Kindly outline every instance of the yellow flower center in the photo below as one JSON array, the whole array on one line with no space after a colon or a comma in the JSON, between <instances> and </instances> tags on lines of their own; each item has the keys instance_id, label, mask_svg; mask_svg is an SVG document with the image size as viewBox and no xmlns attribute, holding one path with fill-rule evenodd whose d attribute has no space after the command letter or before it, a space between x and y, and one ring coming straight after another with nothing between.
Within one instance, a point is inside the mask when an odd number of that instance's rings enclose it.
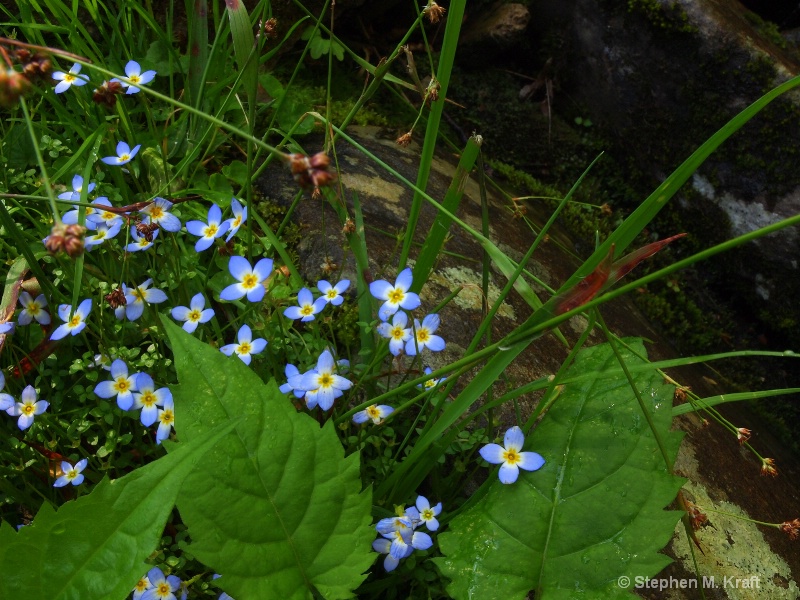
<instances>
[{"instance_id":1,"label":"yellow flower center","mask_svg":"<svg viewBox=\"0 0 800 600\"><path fill-rule=\"evenodd\" d=\"M394 288L388 295L388 300L394 304L398 304L404 299L405 293L404 291Z\"/></svg>"},{"instance_id":2,"label":"yellow flower center","mask_svg":"<svg viewBox=\"0 0 800 600\"><path fill-rule=\"evenodd\" d=\"M145 406L150 407L156 403L157 399L153 392L144 392L140 398L141 403Z\"/></svg>"},{"instance_id":3,"label":"yellow flower center","mask_svg":"<svg viewBox=\"0 0 800 600\"><path fill-rule=\"evenodd\" d=\"M140 81L140 77L137 75L132 75L128 77L129 80L134 83L138 83Z\"/></svg>"},{"instance_id":4,"label":"yellow flower center","mask_svg":"<svg viewBox=\"0 0 800 600\"><path fill-rule=\"evenodd\" d=\"M201 316L202 316L201 311L197 310L192 310L188 315L188 320L194 322L196 322L200 320Z\"/></svg>"},{"instance_id":5,"label":"yellow flower center","mask_svg":"<svg viewBox=\"0 0 800 600\"><path fill-rule=\"evenodd\" d=\"M146 289L140 288L136 288L136 290L134 290L133 294L138 300L143 302L145 301Z\"/></svg>"},{"instance_id":6,"label":"yellow flower center","mask_svg":"<svg viewBox=\"0 0 800 600\"><path fill-rule=\"evenodd\" d=\"M232 223L232 229L240 226L241 224L241 217L236 217Z\"/></svg>"},{"instance_id":7,"label":"yellow flower center","mask_svg":"<svg viewBox=\"0 0 800 600\"><path fill-rule=\"evenodd\" d=\"M116 215L115 214L108 211L105 211L101 213L101 215L102 219L106 221L114 219Z\"/></svg>"},{"instance_id":8,"label":"yellow flower center","mask_svg":"<svg viewBox=\"0 0 800 600\"><path fill-rule=\"evenodd\" d=\"M402 340L404 336L404 329L399 325L394 327L391 331L391 335L393 339L398 340Z\"/></svg>"},{"instance_id":9,"label":"yellow flower center","mask_svg":"<svg viewBox=\"0 0 800 600\"><path fill-rule=\"evenodd\" d=\"M172 410L163 410L159 418L161 423L165 425L171 425L174 421L174 414Z\"/></svg>"},{"instance_id":10,"label":"yellow flower center","mask_svg":"<svg viewBox=\"0 0 800 600\"><path fill-rule=\"evenodd\" d=\"M171 589L169 585L165 582L160 584L159 585L157 589L158 590L158 594L162 597L168 597L171 593Z\"/></svg>"},{"instance_id":11,"label":"yellow flower center","mask_svg":"<svg viewBox=\"0 0 800 600\"><path fill-rule=\"evenodd\" d=\"M119 160L122 161L126 161L130 159L130 155L126 153L124 153L119 156Z\"/></svg>"},{"instance_id":12,"label":"yellow flower center","mask_svg":"<svg viewBox=\"0 0 800 600\"><path fill-rule=\"evenodd\" d=\"M27 403L23 405L22 410L23 413L28 416L32 415L35 411L35 405L33 404Z\"/></svg>"},{"instance_id":13,"label":"yellow flower center","mask_svg":"<svg viewBox=\"0 0 800 600\"><path fill-rule=\"evenodd\" d=\"M119 377L114 385L114 389L119 393L123 393L128 391L130 387L129 381L125 378Z\"/></svg>"},{"instance_id":14,"label":"yellow flower center","mask_svg":"<svg viewBox=\"0 0 800 600\"><path fill-rule=\"evenodd\" d=\"M147 590L147 586L149 585L149 581L144 578L142 578L137 582L136 586L136 590L142 592L146 590Z\"/></svg>"},{"instance_id":15,"label":"yellow flower center","mask_svg":"<svg viewBox=\"0 0 800 600\"><path fill-rule=\"evenodd\" d=\"M78 474L77 470L73 468L66 473L66 477L71 480L77 478Z\"/></svg>"},{"instance_id":16,"label":"yellow flower center","mask_svg":"<svg viewBox=\"0 0 800 600\"><path fill-rule=\"evenodd\" d=\"M371 419L375 419L380 417L380 412L376 405L371 405L373 406L369 406L366 410L367 414Z\"/></svg>"},{"instance_id":17,"label":"yellow flower center","mask_svg":"<svg viewBox=\"0 0 800 600\"><path fill-rule=\"evenodd\" d=\"M321 388L327 388L332 386L333 380L332 376L328 373L324 373L318 378L318 382Z\"/></svg>"},{"instance_id":18,"label":"yellow flower center","mask_svg":"<svg viewBox=\"0 0 800 600\"><path fill-rule=\"evenodd\" d=\"M431 388L435 386L436 384L436 380L432 379L428 379L424 384L425 387L427 388Z\"/></svg>"},{"instance_id":19,"label":"yellow flower center","mask_svg":"<svg viewBox=\"0 0 800 600\"><path fill-rule=\"evenodd\" d=\"M300 308L300 311L303 316L307 316L313 314L313 306L308 304L306 304Z\"/></svg>"},{"instance_id":20,"label":"yellow flower center","mask_svg":"<svg viewBox=\"0 0 800 600\"><path fill-rule=\"evenodd\" d=\"M503 457L505 461L509 464L514 465L522 460L520 453L514 449L510 449L503 452Z\"/></svg>"},{"instance_id":21,"label":"yellow flower center","mask_svg":"<svg viewBox=\"0 0 800 600\"><path fill-rule=\"evenodd\" d=\"M217 225L208 225L210 226L206 227L204 233L205 237L211 237L215 236L218 230L218 229Z\"/></svg>"},{"instance_id":22,"label":"yellow flower center","mask_svg":"<svg viewBox=\"0 0 800 600\"><path fill-rule=\"evenodd\" d=\"M247 289L253 289L258 283L258 279L255 274L248 274L243 278L242 282L242 286Z\"/></svg>"},{"instance_id":23,"label":"yellow flower center","mask_svg":"<svg viewBox=\"0 0 800 600\"><path fill-rule=\"evenodd\" d=\"M419 329L416 335L418 342L423 343L429 341L430 337L430 332L426 329Z\"/></svg>"},{"instance_id":24,"label":"yellow flower center","mask_svg":"<svg viewBox=\"0 0 800 600\"><path fill-rule=\"evenodd\" d=\"M155 205L154 205L150 212L151 219L156 220L162 218L164 215L164 211L159 207ZM124 156L127 158L127 155Z\"/></svg>"},{"instance_id":25,"label":"yellow flower center","mask_svg":"<svg viewBox=\"0 0 800 600\"><path fill-rule=\"evenodd\" d=\"M40 313L42 309L42 308L39 304L34 301L28 305L27 309L28 313L34 316Z\"/></svg>"},{"instance_id":26,"label":"yellow flower center","mask_svg":"<svg viewBox=\"0 0 800 600\"><path fill-rule=\"evenodd\" d=\"M336 290L332 289L331 289L326 293L326 297L329 299L334 299L337 297L337 293Z\"/></svg>"},{"instance_id":27,"label":"yellow flower center","mask_svg":"<svg viewBox=\"0 0 800 600\"><path fill-rule=\"evenodd\" d=\"M431 509L426 509L421 512L421 516L423 520L428 520L433 519L435 515Z\"/></svg>"},{"instance_id":28,"label":"yellow flower center","mask_svg":"<svg viewBox=\"0 0 800 600\"><path fill-rule=\"evenodd\" d=\"M70 328L74 328L78 326L81 322L81 317L78 315L74 315L70 320L69 324Z\"/></svg>"},{"instance_id":29,"label":"yellow flower center","mask_svg":"<svg viewBox=\"0 0 800 600\"><path fill-rule=\"evenodd\" d=\"M240 354L248 354L252 351L252 347L250 343L246 342L242 342L238 347L237 353Z\"/></svg>"},{"instance_id":30,"label":"yellow flower center","mask_svg":"<svg viewBox=\"0 0 800 600\"><path fill-rule=\"evenodd\" d=\"M63 80L69 83L71 83L75 81L77 79L76 76L71 74L67 73L64 78Z\"/></svg>"}]
</instances>

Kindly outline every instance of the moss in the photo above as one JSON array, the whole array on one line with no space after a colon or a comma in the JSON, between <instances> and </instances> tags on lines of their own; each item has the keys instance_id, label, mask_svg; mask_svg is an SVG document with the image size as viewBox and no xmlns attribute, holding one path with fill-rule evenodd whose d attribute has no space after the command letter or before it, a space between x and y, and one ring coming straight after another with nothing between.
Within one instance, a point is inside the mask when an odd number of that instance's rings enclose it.
<instances>
[{"instance_id":1,"label":"moss","mask_svg":"<svg viewBox=\"0 0 800 600\"><path fill-rule=\"evenodd\" d=\"M766 21L757 14L750 11L744 11L744 18L766 39L780 48L787 49L787 41L781 34L778 25L770 21Z\"/></svg>"},{"instance_id":2,"label":"moss","mask_svg":"<svg viewBox=\"0 0 800 600\"><path fill-rule=\"evenodd\" d=\"M676 2L661 2L658 0L628 0L627 4L629 12L637 12L643 14L648 20L652 24L657 28L664 31L686 33L692 33L697 31L696 27L692 26L689 22L688 16L680 5Z\"/></svg>"}]
</instances>

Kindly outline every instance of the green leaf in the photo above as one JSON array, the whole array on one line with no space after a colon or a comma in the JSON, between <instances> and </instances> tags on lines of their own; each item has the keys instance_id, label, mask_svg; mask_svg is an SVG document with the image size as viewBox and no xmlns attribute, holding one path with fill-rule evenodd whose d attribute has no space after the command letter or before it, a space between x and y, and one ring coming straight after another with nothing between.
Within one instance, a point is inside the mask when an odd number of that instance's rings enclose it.
<instances>
[{"instance_id":1,"label":"green leaf","mask_svg":"<svg viewBox=\"0 0 800 600\"><path fill-rule=\"evenodd\" d=\"M221 169L222 173L230 180L242 187L246 185L249 181L249 177L247 165L241 161L237 160L232 161Z\"/></svg>"},{"instance_id":2,"label":"green leaf","mask_svg":"<svg viewBox=\"0 0 800 600\"><path fill-rule=\"evenodd\" d=\"M658 552L669 540L681 513L662 509L674 499L683 480L666 472L663 459L625 376L615 371L619 364L608 344L582 350L564 378L595 371L595 378L565 385L560 397L525 443L525 450L539 452L547 461L539 472L522 472L514 485L500 485L494 469L488 493L450 523L449 530L438 537L444 558L434 559L444 575L452 581L446 590L455 598L498 599L524 598L530 590L536 590L536 598L604 598L631 597L617 582L619 577L652 577L671 561ZM670 432L672 388L655 372L635 374L635 382L652 413L656 426L674 456L681 436ZM624 350L623 358L630 366L643 362ZM643 344L638 339L630 345L644 356Z\"/></svg>"},{"instance_id":3,"label":"green leaf","mask_svg":"<svg viewBox=\"0 0 800 600\"><path fill-rule=\"evenodd\" d=\"M322 428L308 415L298 414L286 396L280 393L273 380L266 384L236 357L228 357L165 320L164 325L172 344L180 385L173 390L182 440L201 437L218 424L240 416L245 417L237 426L187 479L177 504L191 534L191 553L222 576L221 584L232 597L288 600L312 597L316 592L329 599L350 597L376 556L370 549L375 535L371 523L371 491L361 491L359 458L357 452L346 458L330 419Z\"/></svg>"},{"instance_id":4,"label":"green leaf","mask_svg":"<svg viewBox=\"0 0 800 600\"><path fill-rule=\"evenodd\" d=\"M28 600L59 600L97 598L125 598L139 579L150 567L144 561L157 547L183 480L201 456L234 426L227 423L197 442L177 445L177 450L117 480L104 479L87 495L65 504L56 512L50 504L45 503L30 525L17 532L4 521L0 527L0 559L4 574L0 580L0 598L16 598Z\"/></svg>"},{"instance_id":5,"label":"green leaf","mask_svg":"<svg viewBox=\"0 0 800 600\"><path fill-rule=\"evenodd\" d=\"M209 177L209 191L204 194L207 199L212 201L221 206L225 206L229 205L233 194L233 189L228 180L223 174L215 173Z\"/></svg>"}]
</instances>

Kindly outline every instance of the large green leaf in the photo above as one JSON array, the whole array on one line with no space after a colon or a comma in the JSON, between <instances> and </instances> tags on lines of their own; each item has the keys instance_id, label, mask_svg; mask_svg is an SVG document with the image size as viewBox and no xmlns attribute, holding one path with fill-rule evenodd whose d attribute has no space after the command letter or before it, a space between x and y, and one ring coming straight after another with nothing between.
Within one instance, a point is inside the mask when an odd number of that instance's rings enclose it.
<instances>
[{"instance_id":1,"label":"large green leaf","mask_svg":"<svg viewBox=\"0 0 800 600\"><path fill-rule=\"evenodd\" d=\"M536 598L602 598L629 597L629 592L617 585L619 577L652 577L671 561L657 552L668 542L681 512L663 510L674 498L683 480L666 472L664 461L626 378L619 372L617 360L608 344L582 350L565 378L587 372L597 372L596 378L566 385L560 397L525 444L525 450L537 451L547 462L538 472L522 472L515 485L502 485L496 479L482 500L452 521L447 532L438 536L444 558L435 559L440 569L452 582L447 589L454 598L501 599L524 598L530 590L537 590ZM672 390L656 372L636 374L635 383L649 407L662 439L666 440L671 454L677 453L680 435L670 432ZM622 355L628 365L642 362L627 351ZM640 340L630 345L645 354Z\"/></svg>"},{"instance_id":2,"label":"large green leaf","mask_svg":"<svg viewBox=\"0 0 800 600\"><path fill-rule=\"evenodd\" d=\"M65 504L56 512L49 503L44 504L30 525L17 532L4 521L0 527L0 562L3 566L3 574L0 578L0 598L27 600L85 600L91 598L114 600L125 598L139 579L151 567L143 561L157 548L167 519L173 508L180 485L199 457L233 427L226 424L196 443L179 445L176 451L117 480L104 479L87 495Z\"/></svg>"},{"instance_id":3,"label":"large green leaf","mask_svg":"<svg viewBox=\"0 0 800 600\"><path fill-rule=\"evenodd\" d=\"M179 512L190 529L193 555L224 576L219 584L235 598L284 599L311 598L315 591L327 598L347 598L364 579L363 572L373 563L370 491L361 492L359 455L346 457L330 420L322 428L308 415L298 414L289 400L271 380L267 385L236 357L229 357L190 336L169 321L164 324L172 343L180 385L173 389L181 439L201 437L220 423L243 416L244 420L205 458L203 466L188 476L178 501Z\"/></svg>"}]
</instances>

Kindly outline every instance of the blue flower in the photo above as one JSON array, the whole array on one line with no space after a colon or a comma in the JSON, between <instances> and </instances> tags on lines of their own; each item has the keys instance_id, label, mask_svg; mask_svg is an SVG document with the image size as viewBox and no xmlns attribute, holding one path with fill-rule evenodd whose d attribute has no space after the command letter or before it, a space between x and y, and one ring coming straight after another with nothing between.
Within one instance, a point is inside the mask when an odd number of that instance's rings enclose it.
<instances>
[{"instance_id":1,"label":"blue flower","mask_svg":"<svg viewBox=\"0 0 800 600\"><path fill-rule=\"evenodd\" d=\"M298 377L298 379L293 379L296 383L300 381L302 377L297 367L292 364L287 364L285 367L285 375L287 378L287 383L281 385L279 389L281 393L287 393L292 392L298 398L302 398L306 394L305 390L300 390L292 386L292 382L293 378Z\"/></svg>"},{"instance_id":2,"label":"blue flower","mask_svg":"<svg viewBox=\"0 0 800 600\"><path fill-rule=\"evenodd\" d=\"M318 405L324 411L330 410L335 399L343 395L343 391L348 389L352 386L352 382L345 378L334 373L336 365L330 350L325 350L321 354L317 362L316 368L296 378L291 378L290 382L294 388L306 391L305 400L308 408L312 409Z\"/></svg>"},{"instance_id":3,"label":"blue flower","mask_svg":"<svg viewBox=\"0 0 800 600\"><path fill-rule=\"evenodd\" d=\"M74 486L80 485L84 480L84 476L82 472L88 464L88 459L84 458L76 463L74 467L68 461L62 461L61 468L63 475L56 479L53 485L55 487L63 487L71 483Z\"/></svg>"},{"instance_id":4,"label":"blue flower","mask_svg":"<svg viewBox=\"0 0 800 600\"><path fill-rule=\"evenodd\" d=\"M153 202L138 212L146 215L144 221L148 224L154 223L158 225L166 231L174 233L180 231L182 225L180 220L168 211L173 207L173 203L161 197L156 197Z\"/></svg>"},{"instance_id":5,"label":"blue flower","mask_svg":"<svg viewBox=\"0 0 800 600\"><path fill-rule=\"evenodd\" d=\"M170 431L174 426L174 403L171 395L164 403L163 409L158 411L158 418L159 424L156 436L157 445L169 437Z\"/></svg>"},{"instance_id":6,"label":"blue flower","mask_svg":"<svg viewBox=\"0 0 800 600\"><path fill-rule=\"evenodd\" d=\"M15 405L15 401L13 397L6 393L0 393L0 410L4 411L8 411ZM5 377L1 370L0 372L0 392L4 388L5 382Z\"/></svg>"},{"instance_id":7,"label":"blue flower","mask_svg":"<svg viewBox=\"0 0 800 600\"><path fill-rule=\"evenodd\" d=\"M261 353L267 345L267 341L262 338L252 339L252 332L249 326L245 324L239 330L237 334L238 344L229 344L219 348L225 355L230 356L235 353L247 366L251 361L251 355Z\"/></svg>"},{"instance_id":8,"label":"blue flower","mask_svg":"<svg viewBox=\"0 0 800 600\"><path fill-rule=\"evenodd\" d=\"M104 221L96 224L94 235L84 237L84 246L87 251L91 251L91 249L107 240L115 237L120 232L121 226L121 222L118 222L109 227Z\"/></svg>"},{"instance_id":9,"label":"blue flower","mask_svg":"<svg viewBox=\"0 0 800 600\"><path fill-rule=\"evenodd\" d=\"M350 284L350 281L345 279L339 282L333 287L327 280L321 280L317 283L317 287L325 301L335 306L339 306L343 303L344 299L342 295L348 288Z\"/></svg>"},{"instance_id":10,"label":"blue flower","mask_svg":"<svg viewBox=\"0 0 800 600\"><path fill-rule=\"evenodd\" d=\"M9 408L5 411L11 416L18 416L18 426L20 430L26 430L33 424L35 416L44 413L50 404L44 400L37 400L37 394L34 388L29 384L23 391L21 395L21 401L16 403L16 405Z\"/></svg>"},{"instance_id":11,"label":"blue flower","mask_svg":"<svg viewBox=\"0 0 800 600\"><path fill-rule=\"evenodd\" d=\"M112 379L97 384L94 389L94 393L101 398L108 399L116 396L116 400L120 409L124 410L128 410L132 408L134 401L133 392L137 390L137 380L140 373L129 374L128 368L125 362L120 359L115 359L111 365L110 372Z\"/></svg>"},{"instance_id":12,"label":"blue flower","mask_svg":"<svg viewBox=\"0 0 800 600\"><path fill-rule=\"evenodd\" d=\"M441 513L442 507L442 503L440 502L432 508L427 498L421 495L416 498L415 507L406 508L405 514L411 518L414 528L424 523L429 531L436 531L439 526L438 520L435 518Z\"/></svg>"},{"instance_id":13,"label":"blue flower","mask_svg":"<svg viewBox=\"0 0 800 600\"><path fill-rule=\"evenodd\" d=\"M180 306L173 308L171 312L173 318L180 321L185 321L182 328L189 333L193 333L199 324L208 322L215 314L213 308L204 309L205 303L205 299L202 293L198 293L190 300L190 307Z\"/></svg>"},{"instance_id":14,"label":"blue flower","mask_svg":"<svg viewBox=\"0 0 800 600\"><path fill-rule=\"evenodd\" d=\"M46 325L50 323L51 319L49 313L43 309L48 304L43 294L41 294L34 299L28 292L22 291L19 296L19 301L23 308L18 317L18 324L24 326L29 324L35 319L40 325Z\"/></svg>"},{"instance_id":15,"label":"blue flower","mask_svg":"<svg viewBox=\"0 0 800 600\"><path fill-rule=\"evenodd\" d=\"M70 191L59 194L58 198L64 200L79 201L82 192L84 180L82 176L78 174L73 176L72 185L73 191ZM96 183L90 182L88 186L87 193L91 193L96 186Z\"/></svg>"},{"instance_id":16,"label":"blue flower","mask_svg":"<svg viewBox=\"0 0 800 600\"><path fill-rule=\"evenodd\" d=\"M353 422L360 424L365 422L371 419L374 424L377 425L381 424L386 417L394 411L394 408L386 405L379 405L373 404L365 409L354 414L352 418Z\"/></svg>"},{"instance_id":17,"label":"blue flower","mask_svg":"<svg viewBox=\"0 0 800 600\"><path fill-rule=\"evenodd\" d=\"M102 158L101 161L106 164L114 166L120 166L126 164L132 160L138 152L142 144L136 145L132 150L127 143L123 141L119 141L116 147L117 156L111 156Z\"/></svg>"},{"instance_id":18,"label":"blue flower","mask_svg":"<svg viewBox=\"0 0 800 600\"><path fill-rule=\"evenodd\" d=\"M142 595L148 590L152 589L153 586L147 576L145 575L138 581L133 591L133 595L132 600L141 600Z\"/></svg>"},{"instance_id":19,"label":"blue flower","mask_svg":"<svg viewBox=\"0 0 800 600\"><path fill-rule=\"evenodd\" d=\"M51 334L50 339L55 341L63 338L70 333L73 337L81 332L85 327L85 320L92 308L92 299L84 299L73 314L71 314L71 305L67 304L60 305L57 311L59 316L65 323L61 325Z\"/></svg>"},{"instance_id":20,"label":"blue flower","mask_svg":"<svg viewBox=\"0 0 800 600\"><path fill-rule=\"evenodd\" d=\"M10 335L14 333L15 329L15 322L4 322L0 324L0 335Z\"/></svg>"},{"instance_id":21,"label":"blue flower","mask_svg":"<svg viewBox=\"0 0 800 600\"><path fill-rule=\"evenodd\" d=\"M214 240L222 236L227 230L229 226L228 220L221 224L222 213L218 205L213 204L208 212L207 223L197 220L188 221L186 224L187 231L192 235L200 237L195 246L195 251L198 253L205 250L211 246Z\"/></svg>"},{"instance_id":22,"label":"blue flower","mask_svg":"<svg viewBox=\"0 0 800 600\"><path fill-rule=\"evenodd\" d=\"M398 311L393 315L391 326L388 322L384 322L378 325L377 331L382 337L390 338L389 347L390 351L393 355L398 356L402 352L405 345L412 337L411 329L407 328L408 320L406 313Z\"/></svg>"},{"instance_id":23,"label":"blue flower","mask_svg":"<svg viewBox=\"0 0 800 600\"><path fill-rule=\"evenodd\" d=\"M130 233L134 241L125 246L125 251L130 252L145 251L152 247L154 240L158 237L159 229L152 231L148 240L148 237L144 235L140 235L135 226L132 226Z\"/></svg>"},{"instance_id":24,"label":"blue flower","mask_svg":"<svg viewBox=\"0 0 800 600\"><path fill-rule=\"evenodd\" d=\"M418 307L422 303L419 297L416 293L408 292L413 282L412 272L410 268L405 268L398 276L394 286L385 280L381 280L375 281L370 284L370 293L375 297L385 302L380 308L378 313L381 320L386 321L389 317L397 312L400 307L406 310L412 310Z\"/></svg>"},{"instance_id":25,"label":"blue flower","mask_svg":"<svg viewBox=\"0 0 800 600\"><path fill-rule=\"evenodd\" d=\"M294 320L299 319L303 322L314 320L317 313L318 313L326 306L327 302L325 298L321 297L314 301L312 293L306 288L302 288L298 293L297 300L299 305L288 307L283 313L286 317Z\"/></svg>"},{"instance_id":26,"label":"blue flower","mask_svg":"<svg viewBox=\"0 0 800 600\"><path fill-rule=\"evenodd\" d=\"M157 71L151 70L142 73L140 65L136 61L130 60L125 67L126 78L133 83L128 83L119 79L115 78L110 81L118 81L122 86L127 88L126 94L132 94L137 93L140 91L137 85L143 85L151 82L154 78Z\"/></svg>"},{"instance_id":27,"label":"blue flower","mask_svg":"<svg viewBox=\"0 0 800 600\"><path fill-rule=\"evenodd\" d=\"M530 471L539 470L545 463L544 457L534 452L523 452L524 435L519 427L515 426L507 431L504 438L504 447L491 443L481 448L480 453L484 460L492 464L501 464L499 471L499 478L502 484L512 484L517 480L520 468Z\"/></svg>"},{"instance_id":28,"label":"blue flower","mask_svg":"<svg viewBox=\"0 0 800 600\"><path fill-rule=\"evenodd\" d=\"M389 539L379 538L372 542L372 547L376 552L387 555L383 564L384 568L387 572L391 572L398 566L401 559L411 555L413 552L413 548L407 545L405 555L395 558L391 553L391 547L392 543Z\"/></svg>"},{"instance_id":29,"label":"blue flower","mask_svg":"<svg viewBox=\"0 0 800 600\"><path fill-rule=\"evenodd\" d=\"M147 574L147 578L152 586L152 588L146 590L140 600L177 600L175 593L180 588L181 582L179 578L173 575L165 576L162 570L154 566Z\"/></svg>"},{"instance_id":30,"label":"blue flower","mask_svg":"<svg viewBox=\"0 0 800 600\"><path fill-rule=\"evenodd\" d=\"M59 71L54 72L51 77L59 82L55 87L54 92L57 94L63 93L72 86L82 86L88 83L88 78L84 75L79 75L82 65L74 63L71 69L66 73Z\"/></svg>"},{"instance_id":31,"label":"blue flower","mask_svg":"<svg viewBox=\"0 0 800 600\"><path fill-rule=\"evenodd\" d=\"M141 373L136 376L136 385L138 392L133 394L133 409L142 409L140 417L142 424L147 427L153 424L158 418L158 406L165 406L167 401L172 401L172 395L170 391L167 387L159 388L157 391L152 377L145 373Z\"/></svg>"},{"instance_id":32,"label":"blue flower","mask_svg":"<svg viewBox=\"0 0 800 600\"><path fill-rule=\"evenodd\" d=\"M126 316L131 322L137 319L143 314L144 304L161 303L167 300L167 296L162 290L156 289L148 289L152 283L152 279L147 279L141 286L134 288L127 288L125 311Z\"/></svg>"},{"instance_id":33,"label":"blue flower","mask_svg":"<svg viewBox=\"0 0 800 600\"><path fill-rule=\"evenodd\" d=\"M231 208L234 216L226 221L228 225L228 235L226 238L226 244L236 234L243 223L246 222L247 216L247 207L242 205L236 198L232 198L231 203Z\"/></svg>"},{"instance_id":34,"label":"blue flower","mask_svg":"<svg viewBox=\"0 0 800 600\"><path fill-rule=\"evenodd\" d=\"M447 379L446 377L437 378L431 378L427 380L421 384L417 384L418 389L419 388L428 390L432 389ZM424 372L425 375L429 375L433 370L429 367L425 367Z\"/></svg>"},{"instance_id":35,"label":"blue flower","mask_svg":"<svg viewBox=\"0 0 800 600\"><path fill-rule=\"evenodd\" d=\"M97 208L87 219L99 224L100 223L104 223L110 228L117 224L122 225L123 223L123 218L121 214L107 210L104 208L113 206L107 197L102 196L95 199L91 204L97 207Z\"/></svg>"},{"instance_id":36,"label":"blue flower","mask_svg":"<svg viewBox=\"0 0 800 600\"><path fill-rule=\"evenodd\" d=\"M231 301L239 299L246 295L249 302L258 302L262 300L265 294L264 282L272 272L273 266L273 259L265 258L258 261L254 267L242 256L231 256L229 263L229 271L238 282L228 286L220 293L220 299Z\"/></svg>"},{"instance_id":37,"label":"blue flower","mask_svg":"<svg viewBox=\"0 0 800 600\"><path fill-rule=\"evenodd\" d=\"M433 351L442 351L445 347L445 341L439 336L434 334L440 323L440 320L437 314L430 314L423 319L422 324L416 319L414 319L414 336L406 342L406 354L412 356L416 355L417 351L421 351L426 347Z\"/></svg>"}]
</instances>

